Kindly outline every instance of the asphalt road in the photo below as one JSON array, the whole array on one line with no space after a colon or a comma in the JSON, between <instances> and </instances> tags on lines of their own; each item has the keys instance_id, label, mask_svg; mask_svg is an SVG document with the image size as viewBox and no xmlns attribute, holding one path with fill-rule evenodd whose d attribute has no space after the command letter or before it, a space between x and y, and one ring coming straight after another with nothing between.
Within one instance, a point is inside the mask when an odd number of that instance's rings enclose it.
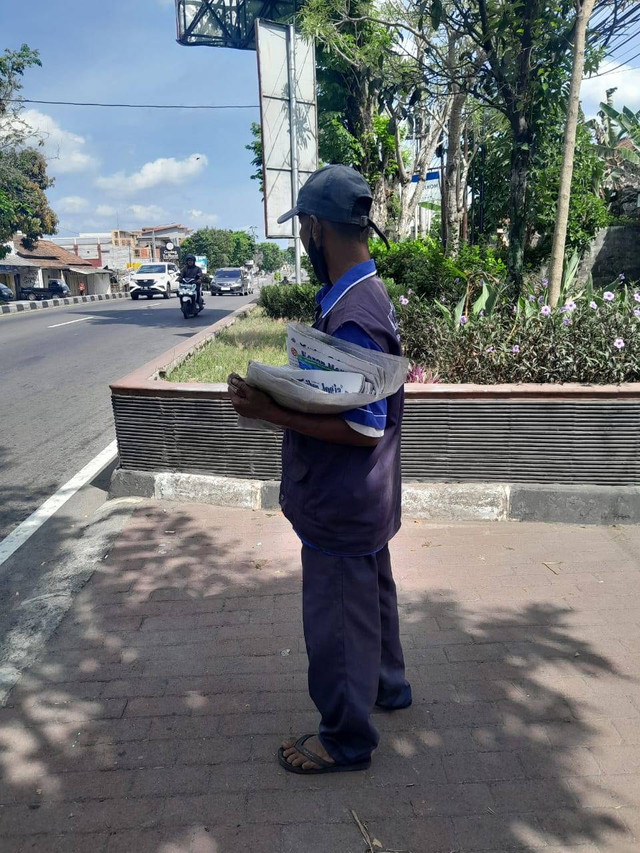
<instances>
[{"instance_id":1,"label":"asphalt road","mask_svg":"<svg viewBox=\"0 0 640 853\"><path fill-rule=\"evenodd\" d=\"M138 301L124 300L40 310L26 314L0 316L0 540L110 443L115 438L109 390L110 383L226 315L254 297L208 297L205 309L196 319L184 321L176 298Z\"/></svg>"}]
</instances>

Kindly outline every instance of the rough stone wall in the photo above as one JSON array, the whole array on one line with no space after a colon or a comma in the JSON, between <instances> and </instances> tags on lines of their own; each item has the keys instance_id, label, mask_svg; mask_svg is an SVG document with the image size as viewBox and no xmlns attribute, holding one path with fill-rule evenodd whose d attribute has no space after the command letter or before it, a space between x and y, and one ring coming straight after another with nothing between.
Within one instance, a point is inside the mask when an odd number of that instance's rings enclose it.
<instances>
[{"instance_id":1,"label":"rough stone wall","mask_svg":"<svg viewBox=\"0 0 640 853\"><path fill-rule=\"evenodd\" d=\"M584 282L590 272L593 276L594 285L601 287L609 284L618 277L619 273L624 273L627 281L640 281L640 225L624 226L612 226L601 230L594 239L588 252L582 260L578 275L579 281Z\"/></svg>"}]
</instances>

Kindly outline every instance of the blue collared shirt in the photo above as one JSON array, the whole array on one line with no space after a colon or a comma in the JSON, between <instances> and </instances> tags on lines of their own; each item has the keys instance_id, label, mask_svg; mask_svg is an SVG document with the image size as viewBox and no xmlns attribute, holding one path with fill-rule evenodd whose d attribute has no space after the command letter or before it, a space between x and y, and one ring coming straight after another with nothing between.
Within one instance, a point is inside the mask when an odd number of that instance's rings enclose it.
<instances>
[{"instance_id":1,"label":"blue collared shirt","mask_svg":"<svg viewBox=\"0 0 640 853\"><path fill-rule=\"evenodd\" d=\"M326 317L332 309L347 291L364 280L376 274L376 268L374 260L367 260L351 268L332 285L326 285L316 293L317 310L317 319ZM387 405L386 400L381 400L340 415L356 432L372 437L381 438L386 427ZM361 326L354 322L347 322L334 331L333 336L366 348L381 351L380 348Z\"/></svg>"}]
</instances>

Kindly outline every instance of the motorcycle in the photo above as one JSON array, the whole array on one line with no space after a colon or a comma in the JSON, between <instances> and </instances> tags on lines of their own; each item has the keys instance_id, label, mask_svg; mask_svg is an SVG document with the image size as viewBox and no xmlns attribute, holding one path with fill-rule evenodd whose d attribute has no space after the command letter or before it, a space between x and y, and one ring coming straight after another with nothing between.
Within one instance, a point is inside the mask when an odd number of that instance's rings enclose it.
<instances>
[{"instance_id":1,"label":"motorcycle","mask_svg":"<svg viewBox=\"0 0 640 853\"><path fill-rule=\"evenodd\" d=\"M197 316L204 306L198 302L198 291L195 277L194 279L184 279L179 283L178 292L178 297L183 315L185 319Z\"/></svg>"}]
</instances>

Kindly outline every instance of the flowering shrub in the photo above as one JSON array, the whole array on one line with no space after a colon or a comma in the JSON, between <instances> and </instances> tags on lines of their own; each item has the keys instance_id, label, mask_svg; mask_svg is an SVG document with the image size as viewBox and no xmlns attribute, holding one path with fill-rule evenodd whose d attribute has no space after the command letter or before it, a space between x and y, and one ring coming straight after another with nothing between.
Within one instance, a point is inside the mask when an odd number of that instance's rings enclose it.
<instances>
[{"instance_id":1,"label":"flowering shrub","mask_svg":"<svg viewBox=\"0 0 640 853\"><path fill-rule=\"evenodd\" d=\"M522 296L517 306L499 304L490 313L459 314L443 312L441 305L410 299L407 304L397 306L405 353L414 363L437 373L440 382L490 384L497 383L557 383L570 382L600 384L640 381L640 298L626 290L608 291L601 295L587 293L567 300L553 311L545 302L544 288L540 286L541 295L534 293L534 301Z\"/></svg>"}]
</instances>

